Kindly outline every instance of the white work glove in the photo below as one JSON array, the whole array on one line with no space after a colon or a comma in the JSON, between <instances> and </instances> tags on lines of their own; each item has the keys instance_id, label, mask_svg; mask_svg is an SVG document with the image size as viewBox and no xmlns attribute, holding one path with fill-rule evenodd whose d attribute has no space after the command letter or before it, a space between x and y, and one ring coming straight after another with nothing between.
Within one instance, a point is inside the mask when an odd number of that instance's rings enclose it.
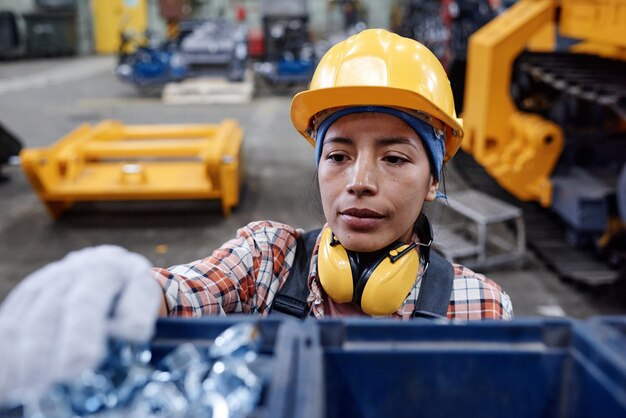
<instances>
[{"instance_id":1,"label":"white work glove","mask_svg":"<svg viewBox=\"0 0 626 418\"><path fill-rule=\"evenodd\" d=\"M145 257L115 246L99 246L70 253L61 260L50 264L28 276L9 294L0 308L0 404L27 390L31 396L37 396L45 392L52 383L71 380L88 368L96 368L105 357L106 344L109 337L115 337L135 342L147 342L152 336L162 298L162 289L153 277L150 264Z\"/></svg>"}]
</instances>

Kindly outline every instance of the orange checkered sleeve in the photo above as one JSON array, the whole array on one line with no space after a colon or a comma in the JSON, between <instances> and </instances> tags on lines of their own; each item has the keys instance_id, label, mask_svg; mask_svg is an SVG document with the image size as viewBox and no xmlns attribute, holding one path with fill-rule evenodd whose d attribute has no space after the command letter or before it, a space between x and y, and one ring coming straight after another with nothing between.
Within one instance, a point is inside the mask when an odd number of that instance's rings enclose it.
<instances>
[{"instance_id":1,"label":"orange checkered sleeve","mask_svg":"<svg viewBox=\"0 0 626 418\"><path fill-rule=\"evenodd\" d=\"M159 268L154 269L156 279L163 288L169 314L181 316L224 315L228 313L256 313L267 314L276 293L288 275L294 259L296 247L296 237L300 234L294 228L275 222L264 221L251 223L239 230L235 238L227 242L206 258L186 264L174 266L167 269Z\"/></svg>"},{"instance_id":2,"label":"orange checkered sleeve","mask_svg":"<svg viewBox=\"0 0 626 418\"><path fill-rule=\"evenodd\" d=\"M455 278L453 284L453 288L447 314L448 319L473 320L487 319L506 320L510 320L514 317L512 304L509 295L502 290L500 286L490 279L461 265L454 264Z\"/></svg>"}]
</instances>

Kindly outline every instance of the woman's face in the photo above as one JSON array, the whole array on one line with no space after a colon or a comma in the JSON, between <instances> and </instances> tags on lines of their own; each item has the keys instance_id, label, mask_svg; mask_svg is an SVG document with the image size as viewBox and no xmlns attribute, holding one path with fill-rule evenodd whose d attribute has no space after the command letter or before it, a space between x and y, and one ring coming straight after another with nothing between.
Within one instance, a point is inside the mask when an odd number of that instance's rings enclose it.
<instances>
[{"instance_id":1,"label":"woman's face","mask_svg":"<svg viewBox=\"0 0 626 418\"><path fill-rule=\"evenodd\" d=\"M335 235L345 248L353 251L368 252L380 249L397 240L407 241L411 237L413 225L421 210L425 200L434 200L438 184L431 174L427 153L420 138L410 126L395 116L379 113L354 113L342 117L332 124L325 137L318 172L321 197L325 217Z\"/></svg>"}]
</instances>

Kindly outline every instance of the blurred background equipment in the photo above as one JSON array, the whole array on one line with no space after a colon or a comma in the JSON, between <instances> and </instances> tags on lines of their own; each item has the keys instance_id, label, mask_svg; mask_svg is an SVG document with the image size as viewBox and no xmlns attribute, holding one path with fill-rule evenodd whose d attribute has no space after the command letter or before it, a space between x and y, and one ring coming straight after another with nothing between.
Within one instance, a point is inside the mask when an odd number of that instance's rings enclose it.
<instances>
[{"instance_id":1,"label":"blurred background equipment","mask_svg":"<svg viewBox=\"0 0 626 418\"><path fill-rule=\"evenodd\" d=\"M217 125L125 125L116 121L104 121L94 126L85 123L48 148L28 148L21 152L21 164L32 186L46 206L50 215L56 219L76 201L125 200L220 199L224 215L228 215L238 203L243 167L241 156L243 132L235 120L225 120Z\"/></svg>"},{"instance_id":2,"label":"blurred background equipment","mask_svg":"<svg viewBox=\"0 0 626 418\"><path fill-rule=\"evenodd\" d=\"M122 32L131 33L135 35L143 33L148 28L148 3L153 0L96 0L88 1L66 0L4 0L0 8L0 59L8 59L36 57L52 57L95 53L104 54L115 53L119 50Z\"/></svg>"},{"instance_id":3,"label":"blurred background equipment","mask_svg":"<svg viewBox=\"0 0 626 418\"><path fill-rule=\"evenodd\" d=\"M108 10L104 15L110 20L117 20L118 24L123 24L124 29L120 32L118 37L120 41L117 49L119 58L116 73L119 79L135 86L141 94L159 94L163 85L174 80L181 80L187 76L187 70L176 52L175 38L179 33L178 23L185 12L186 0L159 0L159 7L160 14L167 22L167 37L165 41L148 29L143 19L145 12L145 3L142 8L135 7L133 10L135 18L131 19L132 14L120 12L121 8L112 8L105 3L99 6ZM110 42L111 38L107 36L106 39Z\"/></svg>"},{"instance_id":4,"label":"blurred background equipment","mask_svg":"<svg viewBox=\"0 0 626 418\"><path fill-rule=\"evenodd\" d=\"M143 93L160 93L162 87L168 83L180 81L187 78L208 77L225 77L229 82L241 81L245 78L248 60L247 29L244 21L246 15L242 12L234 23L223 17L209 17L195 18L189 16L190 8L187 2L182 0L163 0L159 2L161 17L167 22L166 37L162 40L148 29L140 35L132 31L126 31L121 34L117 74L120 79L135 86Z\"/></svg>"},{"instance_id":5,"label":"blurred background equipment","mask_svg":"<svg viewBox=\"0 0 626 418\"><path fill-rule=\"evenodd\" d=\"M198 21L193 20L180 23L180 33L177 42L179 46L179 54L181 62L187 68L190 77L207 76L226 76L228 81L244 81L248 61L247 28L242 22L230 22L223 18L206 18Z\"/></svg>"},{"instance_id":6,"label":"blurred background equipment","mask_svg":"<svg viewBox=\"0 0 626 418\"><path fill-rule=\"evenodd\" d=\"M296 84L305 84L310 81L317 61L308 26L309 20L309 14L306 0L262 0L262 16L264 47L264 57L254 66L255 74L275 86L288 86Z\"/></svg>"},{"instance_id":7,"label":"blurred background equipment","mask_svg":"<svg viewBox=\"0 0 626 418\"><path fill-rule=\"evenodd\" d=\"M94 38L94 48L97 53L116 53L120 48L123 33L130 33L136 36L145 32L148 27L147 0L93 0L91 4Z\"/></svg>"},{"instance_id":8,"label":"blurred background equipment","mask_svg":"<svg viewBox=\"0 0 626 418\"><path fill-rule=\"evenodd\" d=\"M6 10L0 10L0 59L5 59L12 58L18 55L21 41L20 34L18 30L16 14L14 12Z\"/></svg>"},{"instance_id":9,"label":"blurred background equipment","mask_svg":"<svg viewBox=\"0 0 626 418\"><path fill-rule=\"evenodd\" d=\"M436 247L449 261L462 264L469 268L479 271L505 265L524 265L526 254L526 238L522 209L500 200L480 191L470 189L455 192L452 196L437 200L423 209L432 222L434 234L437 238Z\"/></svg>"},{"instance_id":10,"label":"blurred background equipment","mask_svg":"<svg viewBox=\"0 0 626 418\"><path fill-rule=\"evenodd\" d=\"M400 35L415 39L427 46L440 60L446 69L452 86L457 114L462 113L468 39L472 34L496 16L496 11L488 0L410 0L402 9L396 8L395 22L396 30Z\"/></svg>"},{"instance_id":11,"label":"blurred background equipment","mask_svg":"<svg viewBox=\"0 0 626 418\"><path fill-rule=\"evenodd\" d=\"M119 79L133 85L142 93L159 93L162 86L171 81L182 80L188 76L188 69L177 52L174 44L160 41L149 30L140 35L125 32L121 33L121 40L118 58L118 64L115 72Z\"/></svg>"},{"instance_id":12,"label":"blurred background equipment","mask_svg":"<svg viewBox=\"0 0 626 418\"><path fill-rule=\"evenodd\" d=\"M449 46L448 54L445 61L446 69L450 78L455 101L455 107L458 115L462 113L466 70L467 62L467 47L470 36L494 18L496 17L496 11L489 0L443 0L441 4L445 5L444 12L444 21L450 29Z\"/></svg>"},{"instance_id":13,"label":"blurred background equipment","mask_svg":"<svg viewBox=\"0 0 626 418\"><path fill-rule=\"evenodd\" d=\"M76 21L76 0L36 0L36 10L23 14L25 25L25 54L30 57L37 57L71 55L76 53L77 44Z\"/></svg>"},{"instance_id":14,"label":"blurred background equipment","mask_svg":"<svg viewBox=\"0 0 626 418\"><path fill-rule=\"evenodd\" d=\"M4 165L11 164L16 157L18 157L23 147L22 142L13 134L9 131L0 123L0 182L8 179L8 177L2 173L2 168Z\"/></svg>"},{"instance_id":15,"label":"blurred background equipment","mask_svg":"<svg viewBox=\"0 0 626 418\"><path fill-rule=\"evenodd\" d=\"M434 1L430 0L411 0L406 4L403 14L403 19L397 31L400 35L414 39L420 42L433 52L445 66L449 52L450 29L445 23L443 18L444 12L442 3L438 0Z\"/></svg>"},{"instance_id":16,"label":"blurred background equipment","mask_svg":"<svg viewBox=\"0 0 626 418\"><path fill-rule=\"evenodd\" d=\"M184 18L189 13L190 7L187 0L159 0L158 4L159 6L159 14L166 22L167 40L173 40L178 38L180 34L180 20Z\"/></svg>"},{"instance_id":17,"label":"blurred background equipment","mask_svg":"<svg viewBox=\"0 0 626 418\"><path fill-rule=\"evenodd\" d=\"M331 0L328 4L328 10L329 14L332 12L338 13L341 21L333 23L331 18L323 37L316 38L315 47L315 53L317 57L321 57L334 45L367 28L368 12L361 1L357 0Z\"/></svg>"},{"instance_id":18,"label":"blurred background equipment","mask_svg":"<svg viewBox=\"0 0 626 418\"><path fill-rule=\"evenodd\" d=\"M613 1L521 0L470 38L463 118L467 135L461 146L505 189L519 200L538 203L553 210L562 220L563 229L547 228L542 220L529 218L529 242L563 277L593 285L609 283L617 279L626 259L625 232L626 218L616 202L623 202L626 191L622 179L626 170L626 84L626 15L618 9L624 5ZM600 254L610 267L598 267L592 257L593 253ZM532 216L533 208L525 205L525 216ZM575 251L571 246L584 248L587 252ZM571 245L562 242L563 235Z\"/></svg>"}]
</instances>

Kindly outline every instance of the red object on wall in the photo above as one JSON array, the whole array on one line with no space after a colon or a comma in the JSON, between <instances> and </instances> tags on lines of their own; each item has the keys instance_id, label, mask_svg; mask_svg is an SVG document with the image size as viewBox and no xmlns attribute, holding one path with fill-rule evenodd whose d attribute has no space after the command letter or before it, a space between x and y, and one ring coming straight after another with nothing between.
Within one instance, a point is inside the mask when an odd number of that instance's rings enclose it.
<instances>
[{"instance_id":1,"label":"red object on wall","mask_svg":"<svg viewBox=\"0 0 626 418\"><path fill-rule=\"evenodd\" d=\"M252 58L259 58L264 56L265 52L264 35L262 30L249 30L248 35L248 55Z\"/></svg>"},{"instance_id":2,"label":"red object on wall","mask_svg":"<svg viewBox=\"0 0 626 418\"><path fill-rule=\"evenodd\" d=\"M177 20L183 18L185 13L186 0L159 0L159 12L161 16L165 19L173 19Z\"/></svg>"},{"instance_id":3,"label":"red object on wall","mask_svg":"<svg viewBox=\"0 0 626 418\"><path fill-rule=\"evenodd\" d=\"M237 23L238 22L242 22L246 19L247 13L247 11L245 7L243 6L239 6L236 8L236 12L235 14Z\"/></svg>"}]
</instances>

